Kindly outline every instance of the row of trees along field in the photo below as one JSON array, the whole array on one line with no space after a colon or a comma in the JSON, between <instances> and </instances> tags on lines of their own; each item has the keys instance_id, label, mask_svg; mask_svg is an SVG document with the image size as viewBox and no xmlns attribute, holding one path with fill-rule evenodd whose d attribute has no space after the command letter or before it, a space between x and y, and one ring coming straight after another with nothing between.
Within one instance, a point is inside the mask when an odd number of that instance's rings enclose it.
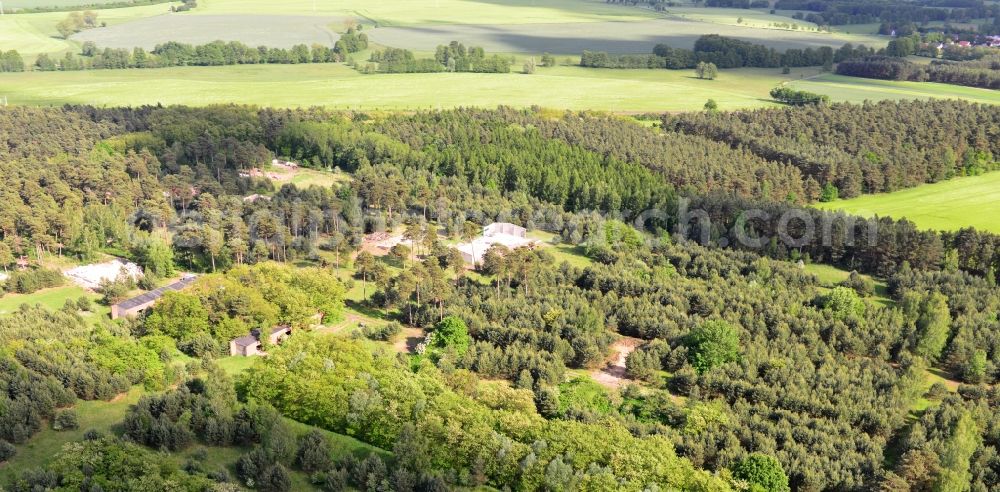
<instances>
[{"instance_id":1,"label":"row of trees along field","mask_svg":"<svg viewBox=\"0 0 1000 492\"><path fill-rule=\"evenodd\" d=\"M775 219L802 201L788 192L806 189L808 167L700 129L718 128L783 149L785 124L812 131L785 152L813 156L812 140L851 156L884 151L865 172L889 170L898 156L931 151L926 140L957 154L990 150L988 109L957 102L844 105L836 115L827 108L800 108L717 115L710 125L699 115L668 116L663 132L608 116L505 109L374 115L240 107L99 109L90 107L4 110L0 122L8 141L2 161L16 179L4 181L3 243L19 255L59 250L79 256L85 244L118 244L127 253L144 230L171 227L174 257L190 270L228 269L159 306L111 340L92 335L86 357L58 350L13 353L28 371L58 366L22 362L51 354L97 372L110 388L93 392L100 399L135 382L175 383L160 354L176 346L198 356L220 352L220 343L240 331L282 323L304 326L313 314L336 316L338 305L320 305L344 292L331 274L266 262L314 259L326 248L345 267L364 233L404 222L417 251L394 251L393 268L362 253L353 264L366 304L394 320L430 328L421 356L408 362L370 351L358 340L297 336L239 380L240 393L296 419L394 451L409 480L444 480L447 484L564 488L602 483L640 491L652 482L680 488L722 487L732 479L778 487L861 490L893 483L948 485L956 480L982 491L997 486L996 440L989 419L974 408L993 397L985 385L998 383L996 236L969 230L953 233L918 232L911 223L881 219L877 241L866 240L867 222L838 222L833 243L790 249L778 240L774 220L753 225L765 247L751 251L700 245L659 234L653 242L623 222L603 219L597 211L632 217L644 208L661 207L665 212L650 228L676 228L679 189L699 190L690 205L713 217L712 240L728 233L742 210L761 207ZM556 263L548 250L488 253L479 281L466 276L437 236L470 237L494 219L553 232L591 260L586 268ZM138 406L129 428L139 443L180 447L197 439L237 440L238 419L217 418L211 434L180 412L162 414L152 400ZM313 167L336 167L354 172L354 181L336 188L274 186L239 173L276 153ZM644 340L627 362L629 376L650 382L646 387L609 395L585 380L566 381L567 369L586 370L602 363L614 338L607 329ZM958 404L969 417L910 425L905 417L924 395L928 367L969 383L955 398L931 391L927 398ZM887 299L875 299L870 283L858 273L832 290L786 260L802 258L845 266L887 278ZM298 466L251 437L263 449L239 461L240 478L283 482L281 468ZM371 466L387 481L396 473L374 464L325 468L338 477ZM0 333L37 331L38 322L17 318ZM45 348L75 332L62 326L59 335L34 339ZM183 390L169 401L207 408ZM906 146L887 140L892 125L912 142ZM693 156L684 169L659 155ZM857 227L856 243L839 242L846 227ZM929 121L958 121L932 135ZM271 199L243 200L249 193L267 193ZM887 130L861 135L853 126ZM86 230L100 239L77 243ZM76 320L71 306L58 319Z\"/></svg>"},{"instance_id":2,"label":"row of trees along field","mask_svg":"<svg viewBox=\"0 0 1000 492\"><path fill-rule=\"evenodd\" d=\"M835 63L854 58L874 55L876 50L860 45L846 44L837 49L827 46L816 48L789 48L781 52L768 46L713 34L701 36L696 42L693 49L676 48L661 44L655 46L651 55L611 55L605 52L584 52L581 58L580 66L596 68L650 68L683 69L694 68L699 63L712 63L721 68L737 68L748 67L767 68L790 67L825 66L831 67Z\"/></svg>"},{"instance_id":3,"label":"row of trees along field","mask_svg":"<svg viewBox=\"0 0 1000 492\"><path fill-rule=\"evenodd\" d=\"M254 48L237 41L216 41L198 46L176 42L170 42L156 46L150 53L139 47L132 50L117 48L99 48L92 42L83 43L80 57L69 52L62 58L54 58L46 54L38 55L33 69L40 71L139 68L155 68L179 66L214 66L248 64L287 64L343 62L350 54L367 48L367 38L365 34L350 31L342 36L333 48L315 43L312 47L302 44L287 49L262 46Z\"/></svg>"},{"instance_id":4,"label":"row of trees along field","mask_svg":"<svg viewBox=\"0 0 1000 492\"><path fill-rule=\"evenodd\" d=\"M1000 55L979 60L959 62L934 60L928 65L922 65L911 62L904 58L884 57L868 57L847 61L837 65L836 74L886 80L926 81L991 89L1000 89Z\"/></svg>"},{"instance_id":5,"label":"row of trees along field","mask_svg":"<svg viewBox=\"0 0 1000 492\"><path fill-rule=\"evenodd\" d=\"M773 8L780 10L807 11L808 13L798 16L804 20L823 25L837 25L883 23L897 24L924 23L932 21L951 22L969 22L973 20L993 17L998 15L995 6L981 0L949 2L942 2L935 0L921 0L913 2L901 2L890 0L881 0L860 2L855 0L778 0Z\"/></svg>"},{"instance_id":6,"label":"row of trees along field","mask_svg":"<svg viewBox=\"0 0 1000 492\"><path fill-rule=\"evenodd\" d=\"M439 45L436 49L434 58L417 58L410 50L398 48L388 48L373 52L369 59L369 64L365 65L357 64L357 68L365 72L402 73L455 72L498 73L509 73L513 58L497 55L488 56L482 47L467 47L457 41L453 41L447 45Z\"/></svg>"}]
</instances>

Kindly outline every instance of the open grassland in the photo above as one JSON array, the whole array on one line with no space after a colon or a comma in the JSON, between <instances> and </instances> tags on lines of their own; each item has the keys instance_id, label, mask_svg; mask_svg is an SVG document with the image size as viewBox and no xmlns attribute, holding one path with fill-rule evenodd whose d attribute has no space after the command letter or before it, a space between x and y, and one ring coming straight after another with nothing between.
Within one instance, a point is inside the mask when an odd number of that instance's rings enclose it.
<instances>
[{"instance_id":1,"label":"open grassland","mask_svg":"<svg viewBox=\"0 0 1000 492\"><path fill-rule=\"evenodd\" d=\"M792 86L797 89L829 95L835 101L860 102L867 100L929 99L933 98L948 99L962 99L974 102L1000 104L1000 91L928 82L902 82L859 78L828 74L824 74L814 78L793 82Z\"/></svg>"},{"instance_id":2,"label":"open grassland","mask_svg":"<svg viewBox=\"0 0 1000 492\"><path fill-rule=\"evenodd\" d=\"M972 226L980 230L995 232L1000 232L1000 171L979 176L959 178L885 194L867 195L852 199L820 204L816 206L826 209L841 209L863 216L890 216L896 218L906 218L916 223L919 227L938 230L954 230L964 227Z\"/></svg>"},{"instance_id":3,"label":"open grassland","mask_svg":"<svg viewBox=\"0 0 1000 492\"><path fill-rule=\"evenodd\" d=\"M637 20L656 16L654 12L608 4L600 0L384 0L376 2L353 0L285 0L279 2L271 0L199 0L197 9L193 10L190 15L236 14L297 15L351 15L382 25L451 24L522 24L627 20Z\"/></svg>"},{"instance_id":4,"label":"open grassland","mask_svg":"<svg viewBox=\"0 0 1000 492\"><path fill-rule=\"evenodd\" d=\"M0 49L18 51L31 62L39 54L44 53L60 55L68 51L78 49L77 43L60 37L55 25L67 17L67 12L48 12L40 13L9 15L0 16ZM179 2L167 4L158 4L135 7L98 10L98 22L112 26L132 21L166 14L172 5L179 5Z\"/></svg>"},{"instance_id":5,"label":"open grassland","mask_svg":"<svg viewBox=\"0 0 1000 492\"><path fill-rule=\"evenodd\" d=\"M517 107L539 106L566 109L588 109L624 112L700 110L708 98L715 99L722 110L772 106L768 91L782 82L791 82L794 87L830 95L835 102L922 97L958 97L985 103L1000 103L1000 92L937 84L888 82L841 78L825 75L813 80L803 80L817 73L814 69L796 70L784 76L778 70L748 69L723 71L716 81L694 79L692 71L590 69L568 66L539 69L535 75L458 73L363 75L346 66L332 64L207 67L181 67L162 69L0 74L0 96L7 96L11 104L59 105L69 103L109 106L156 104L205 105L219 103L239 103L280 107L326 106L331 108L404 110L450 108L460 106L494 107L501 104Z\"/></svg>"}]
</instances>

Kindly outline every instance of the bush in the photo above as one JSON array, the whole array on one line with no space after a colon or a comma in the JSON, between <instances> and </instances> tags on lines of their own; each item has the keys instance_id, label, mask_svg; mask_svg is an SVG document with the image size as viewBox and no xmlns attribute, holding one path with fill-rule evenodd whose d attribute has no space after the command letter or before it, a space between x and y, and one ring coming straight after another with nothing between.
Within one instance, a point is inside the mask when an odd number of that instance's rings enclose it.
<instances>
[{"instance_id":1,"label":"bush","mask_svg":"<svg viewBox=\"0 0 1000 492\"><path fill-rule=\"evenodd\" d=\"M128 294L135 286L134 280L128 277L123 277L112 281L110 280L102 280L99 285L98 290L102 295L102 302L109 306L117 303L125 299Z\"/></svg>"},{"instance_id":2,"label":"bush","mask_svg":"<svg viewBox=\"0 0 1000 492\"><path fill-rule=\"evenodd\" d=\"M66 409L56 412L52 425L53 429L57 431L61 431L74 430L79 428L79 422L75 410L69 409Z\"/></svg>"},{"instance_id":3,"label":"bush","mask_svg":"<svg viewBox=\"0 0 1000 492\"><path fill-rule=\"evenodd\" d=\"M4 462L9 460L11 458L16 454L16 449L14 445L5 440L0 440L0 462Z\"/></svg>"},{"instance_id":4,"label":"bush","mask_svg":"<svg viewBox=\"0 0 1000 492\"><path fill-rule=\"evenodd\" d=\"M769 492L784 492L790 490L788 478L779 462L774 457L758 453L754 453L741 460L733 469L734 477L748 482L753 486L752 490L761 490Z\"/></svg>"},{"instance_id":5,"label":"bush","mask_svg":"<svg viewBox=\"0 0 1000 492\"><path fill-rule=\"evenodd\" d=\"M332 466L331 451L329 444L323 434L316 430L312 430L300 438L297 452L296 453L296 463L301 470L311 473L329 470Z\"/></svg>"},{"instance_id":6,"label":"bush","mask_svg":"<svg viewBox=\"0 0 1000 492\"><path fill-rule=\"evenodd\" d=\"M361 328L360 333L363 336L371 340L382 341L386 341L390 340L401 332L402 328L399 323L391 322L381 326L365 326Z\"/></svg>"},{"instance_id":7,"label":"bush","mask_svg":"<svg viewBox=\"0 0 1000 492\"><path fill-rule=\"evenodd\" d=\"M81 296L76 302L77 309L81 311L90 312L92 309L92 303L90 299L85 296Z\"/></svg>"},{"instance_id":8,"label":"bush","mask_svg":"<svg viewBox=\"0 0 1000 492\"><path fill-rule=\"evenodd\" d=\"M11 291L23 294L29 294L45 288L57 287L63 284L64 278L59 271L44 269L36 269L32 270L25 270L12 273L7 281L7 289Z\"/></svg>"}]
</instances>

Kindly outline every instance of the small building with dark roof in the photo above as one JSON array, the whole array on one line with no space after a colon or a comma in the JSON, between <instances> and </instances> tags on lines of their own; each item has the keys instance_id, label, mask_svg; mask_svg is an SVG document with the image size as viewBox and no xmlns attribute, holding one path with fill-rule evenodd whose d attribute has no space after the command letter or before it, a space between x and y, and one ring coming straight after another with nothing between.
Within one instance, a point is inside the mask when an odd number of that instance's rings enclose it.
<instances>
[{"instance_id":1,"label":"small building with dark roof","mask_svg":"<svg viewBox=\"0 0 1000 492\"><path fill-rule=\"evenodd\" d=\"M187 287L195 281L197 277L193 275L189 275L174 283L142 294L111 306L111 315L112 319L116 319L124 317L133 317L144 311L152 306L167 292L180 291Z\"/></svg>"},{"instance_id":2,"label":"small building with dark roof","mask_svg":"<svg viewBox=\"0 0 1000 492\"><path fill-rule=\"evenodd\" d=\"M230 343L230 352L232 356L246 356L265 355L261 349L260 330L255 329L250 334L234 339ZM269 345L278 345L291 335L292 331L290 327L286 326L279 326L273 328L268 338Z\"/></svg>"}]
</instances>

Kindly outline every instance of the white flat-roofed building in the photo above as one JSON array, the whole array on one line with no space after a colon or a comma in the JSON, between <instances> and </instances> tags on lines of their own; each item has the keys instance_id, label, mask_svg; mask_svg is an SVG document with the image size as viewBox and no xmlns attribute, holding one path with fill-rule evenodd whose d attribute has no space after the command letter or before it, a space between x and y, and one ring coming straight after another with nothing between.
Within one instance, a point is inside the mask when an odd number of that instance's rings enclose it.
<instances>
[{"instance_id":1,"label":"white flat-roofed building","mask_svg":"<svg viewBox=\"0 0 1000 492\"><path fill-rule=\"evenodd\" d=\"M509 223L494 223L485 227L482 235L471 242L458 244L455 248L461 252L466 262L475 265L481 264L486 251L495 244L500 244L512 250L533 245L535 241L527 238L527 232L525 228Z\"/></svg>"}]
</instances>

